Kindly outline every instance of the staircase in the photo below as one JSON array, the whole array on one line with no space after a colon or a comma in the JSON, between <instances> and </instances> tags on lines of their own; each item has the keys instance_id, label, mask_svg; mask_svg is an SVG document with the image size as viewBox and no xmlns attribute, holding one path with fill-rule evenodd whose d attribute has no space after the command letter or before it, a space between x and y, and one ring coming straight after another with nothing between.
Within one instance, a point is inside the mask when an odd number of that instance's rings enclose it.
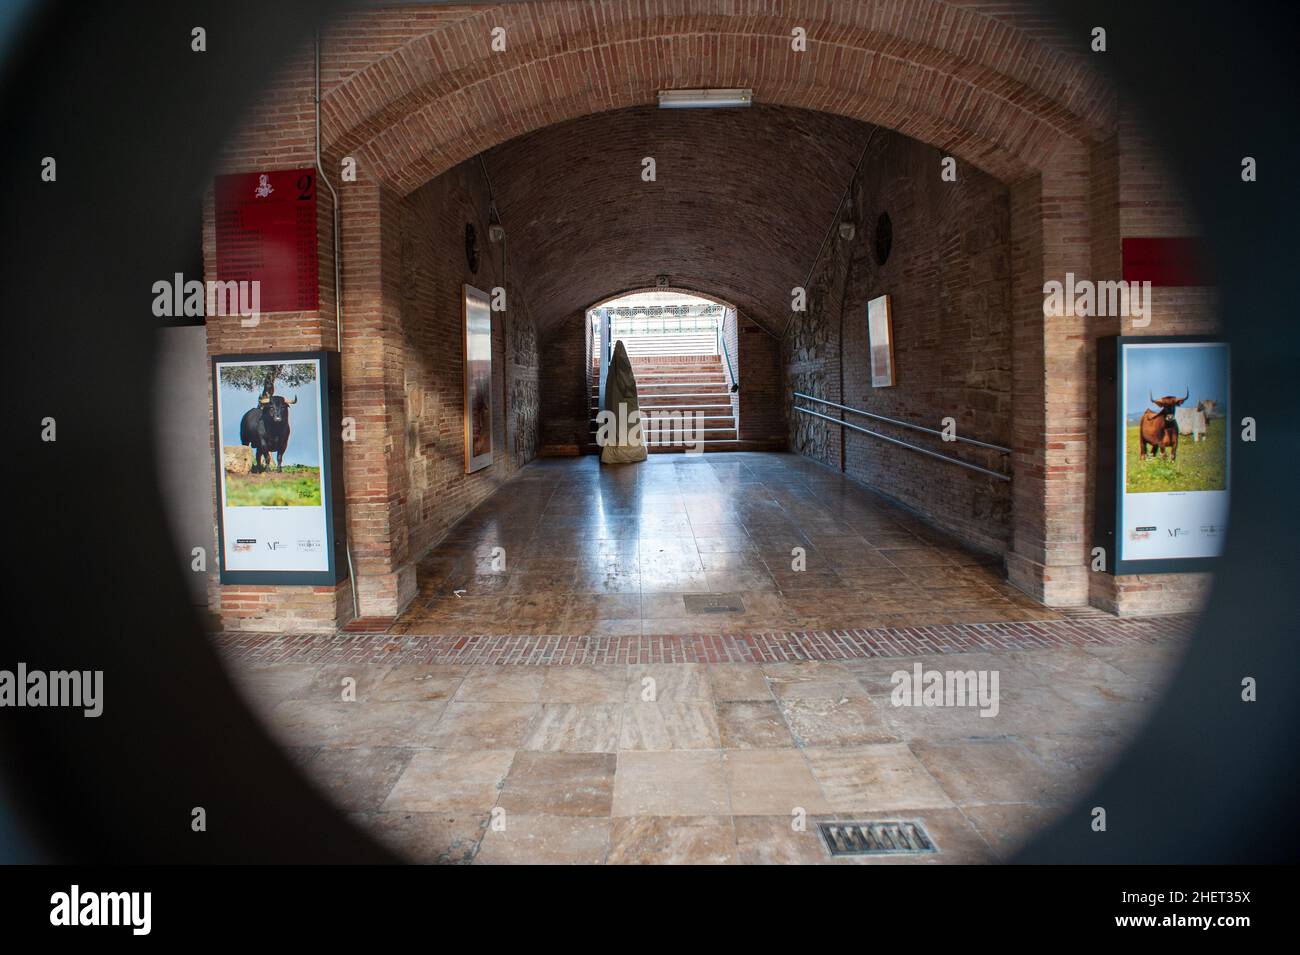
<instances>
[{"instance_id":1,"label":"staircase","mask_svg":"<svg viewBox=\"0 0 1300 955\"><path fill-rule=\"evenodd\" d=\"M666 423L656 432L653 422L658 415L676 414L680 417L688 415L686 426L693 428L698 426L702 429L687 436L704 439L699 446L704 451L742 450L744 443L739 441L733 404L721 358L717 355L708 355L671 358L651 354L630 356L635 377L647 448L652 453L686 451L681 436L669 433ZM599 450L595 442L597 429L596 416L599 410L599 382L594 379L591 390L589 434L589 449Z\"/></svg>"},{"instance_id":2,"label":"staircase","mask_svg":"<svg viewBox=\"0 0 1300 955\"><path fill-rule=\"evenodd\" d=\"M714 353L716 349L716 331L704 331L652 336L648 335L622 338L629 358L664 356L706 356Z\"/></svg>"}]
</instances>

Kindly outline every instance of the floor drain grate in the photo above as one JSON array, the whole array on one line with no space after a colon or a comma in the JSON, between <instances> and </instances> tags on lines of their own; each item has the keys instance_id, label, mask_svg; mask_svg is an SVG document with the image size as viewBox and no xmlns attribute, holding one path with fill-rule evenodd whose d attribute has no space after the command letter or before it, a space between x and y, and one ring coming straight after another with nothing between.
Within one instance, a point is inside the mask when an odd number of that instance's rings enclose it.
<instances>
[{"instance_id":1,"label":"floor drain grate","mask_svg":"<svg viewBox=\"0 0 1300 955\"><path fill-rule=\"evenodd\" d=\"M825 843L832 856L930 853L938 851L921 823L909 821L873 821L869 822L846 822L820 823L819 827Z\"/></svg>"},{"instance_id":2,"label":"floor drain grate","mask_svg":"<svg viewBox=\"0 0 1300 955\"><path fill-rule=\"evenodd\" d=\"M740 596L735 594L685 594L684 599L686 611L691 614L704 613L723 613L744 612L744 605Z\"/></svg>"}]
</instances>

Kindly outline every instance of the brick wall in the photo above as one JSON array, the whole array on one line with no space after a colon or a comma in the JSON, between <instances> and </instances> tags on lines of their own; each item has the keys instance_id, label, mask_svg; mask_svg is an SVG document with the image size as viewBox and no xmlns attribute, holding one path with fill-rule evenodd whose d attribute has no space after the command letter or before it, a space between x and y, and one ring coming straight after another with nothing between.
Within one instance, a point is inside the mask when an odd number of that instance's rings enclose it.
<instances>
[{"instance_id":1,"label":"brick wall","mask_svg":"<svg viewBox=\"0 0 1300 955\"><path fill-rule=\"evenodd\" d=\"M955 418L958 434L1005 446L1010 444L1011 392L1009 197L1007 187L970 166L959 164L957 183L940 180L940 151L887 132L876 139L841 220L853 222L856 236L848 241L835 234L809 291L807 312L795 313L787 335L787 388L938 430L945 416ZM1004 553L1010 539L1010 490L1008 484L845 429L842 450L839 426L792 411L789 424L793 447L899 500L981 549ZM868 360L867 301L884 293L891 296L896 385L872 388ZM850 414L851 423L995 470L1008 471L1004 456ZM876 261L876 220L884 212L892 222L893 247L883 266ZM836 410L803 401L799 404L834 415Z\"/></svg>"},{"instance_id":2,"label":"brick wall","mask_svg":"<svg viewBox=\"0 0 1300 955\"><path fill-rule=\"evenodd\" d=\"M760 442L775 449L786 449L787 441L785 422L780 340L742 313L734 324L734 333L727 343L741 384L740 391L732 396L738 418L738 436L741 441Z\"/></svg>"},{"instance_id":3,"label":"brick wall","mask_svg":"<svg viewBox=\"0 0 1300 955\"><path fill-rule=\"evenodd\" d=\"M490 295L495 287L505 286L505 248L489 240L489 192L477 163L464 163L417 190L403 201L398 226L392 233L400 261L400 307L403 349L403 397L406 432L406 521L412 555L418 558L443 536L447 529L536 454L538 405L538 351L524 291L516 284L507 289L507 311L492 314L494 464L472 474L465 475L462 292L466 283ZM470 272L465 250L465 225L472 224L477 233L478 272Z\"/></svg>"},{"instance_id":4,"label":"brick wall","mask_svg":"<svg viewBox=\"0 0 1300 955\"><path fill-rule=\"evenodd\" d=\"M1105 158L1103 170L1094 169L1094 187L1104 191L1093 206L1094 230L1105 230L1104 255L1094 241L1094 265L1098 279L1122 279L1121 239L1125 237L1197 236L1203 232L1179 197L1179 184L1174 171L1144 135L1139 118L1121 109L1117 134L1099 147ZM1143 574L1119 576L1098 573L1091 576L1089 600L1094 605L1124 615L1195 611L1209 598L1211 574ZM1095 337L1112 334L1133 335L1207 335L1223 333L1220 304L1214 287L1152 288L1150 325L1136 326L1131 317L1108 320L1094 319Z\"/></svg>"},{"instance_id":5,"label":"brick wall","mask_svg":"<svg viewBox=\"0 0 1300 955\"><path fill-rule=\"evenodd\" d=\"M591 358L590 330L584 314L579 313L550 332L542 341L539 378L540 400L539 442L544 454L572 454L581 452L588 439L589 389Z\"/></svg>"}]
</instances>

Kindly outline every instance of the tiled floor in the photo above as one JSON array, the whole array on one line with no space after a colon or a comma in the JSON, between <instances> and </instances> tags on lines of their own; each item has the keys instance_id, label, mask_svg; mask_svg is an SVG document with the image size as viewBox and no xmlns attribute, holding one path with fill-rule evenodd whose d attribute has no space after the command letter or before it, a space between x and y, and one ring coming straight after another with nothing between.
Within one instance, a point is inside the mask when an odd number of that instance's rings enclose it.
<instances>
[{"instance_id":1,"label":"tiled floor","mask_svg":"<svg viewBox=\"0 0 1300 955\"><path fill-rule=\"evenodd\" d=\"M909 513L794 455L751 453L710 456L653 456L641 466L601 469L594 458L535 462L458 524L421 565L414 607L386 634L222 634L218 644L270 728L322 789L362 825L412 861L461 863L852 863L864 859L831 858L817 832L820 819L919 819L940 849L934 855L876 857L865 861L988 862L1006 858L1023 838L1080 795L1150 705L1183 644L1188 617L1126 621L1067 616L1044 609L1003 582L996 564L965 550ZM971 706L895 706L892 673L924 669L998 674L999 711L987 717ZM687 613L689 594L738 595L742 611Z\"/></svg>"},{"instance_id":2,"label":"tiled floor","mask_svg":"<svg viewBox=\"0 0 1300 955\"><path fill-rule=\"evenodd\" d=\"M419 596L389 633L430 635L531 634L610 636L882 627L1047 619L1057 616L1004 582L998 561L970 551L906 511L798 455L754 452L719 455L653 455L641 465L601 468L596 457L536 460L460 522L419 565ZM735 595L743 610L689 613L684 597L691 594Z\"/></svg>"},{"instance_id":3,"label":"tiled floor","mask_svg":"<svg viewBox=\"0 0 1300 955\"><path fill-rule=\"evenodd\" d=\"M921 820L941 851L933 855L868 860L976 863L1004 859L1027 834L1078 798L1155 698L1183 641L1172 638L1155 643L822 662L557 666L310 664L235 665L235 673L267 723L311 778L360 824L410 859L423 862L728 863L822 863L862 861L831 858L814 825L825 818ZM927 669L998 672L999 712L987 718L971 707L910 707L893 705L891 673Z\"/></svg>"}]
</instances>

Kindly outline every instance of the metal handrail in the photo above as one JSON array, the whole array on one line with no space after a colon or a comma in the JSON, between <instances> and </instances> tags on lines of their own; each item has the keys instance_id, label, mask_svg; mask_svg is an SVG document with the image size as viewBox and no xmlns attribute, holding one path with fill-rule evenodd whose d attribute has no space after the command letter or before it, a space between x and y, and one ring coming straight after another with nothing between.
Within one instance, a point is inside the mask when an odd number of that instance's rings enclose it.
<instances>
[{"instance_id":1,"label":"metal handrail","mask_svg":"<svg viewBox=\"0 0 1300 955\"><path fill-rule=\"evenodd\" d=\"M730 384L730 393L738 392L739 384L736 378L729 354L726 347L725 337L723 333L723 327L725 320L725 316L723 321L718 322L716 333L717 333L717 350L722 354L726 366L727 374Z\"/></svg>"},{"instance_id":2,"label":"metal handrail","mask_svg":"<svg viewBox=\"0 0 1300 955\"><path fill-rule=\"evenodd\" d=\"M999 480L1010 481L1010 476L952 457L934 452L853 424L810 409L798 406L793 406L795 410L874 437L930 457L976 471Z\"/></svg>"},{"instance_id":3,"label":"metal handrail","mask_svg":"<svg viewBox=\"0 0 1300 955\"><path fill-rule=\"evenodd\" d=\"M794 397L813 401L839 409L902 427L924 432L948 440L954 440L997 451L1006 454L1012 454L1012 449L955 434L950 437L946 436L944 432L919 425L914 423L891 418L847 406L803 393L795 392Z\"/></svg>"}]
</instances>

